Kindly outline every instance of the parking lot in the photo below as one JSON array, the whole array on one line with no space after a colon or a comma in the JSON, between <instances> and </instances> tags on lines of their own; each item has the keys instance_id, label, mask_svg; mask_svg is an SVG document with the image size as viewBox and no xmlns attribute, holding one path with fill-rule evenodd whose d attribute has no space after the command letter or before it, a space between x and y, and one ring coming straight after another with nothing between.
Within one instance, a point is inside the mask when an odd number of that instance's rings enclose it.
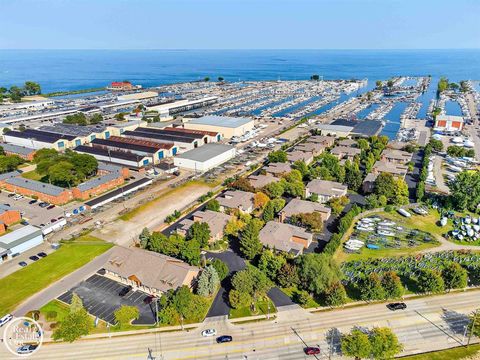
<instances>
[{"instance_id":1,"label":"parking lot","mask_svg":"<svg viewBox=\"0 0 480 360\"><path fill-rule=\"evenodd\" d=\"M46 224L50 223L52 219L57 219L61 216L64 216L64 212L63 208L57 206L51 209L43 208L39 206L40 201L38 201L34 204L28 204L33 199L25 197L18 200L14 200L13 197L8 197L10 193L6 191L2 191L0 194L0 203L5 204L9 204L12 209L19 210L23 215L23 219L27 220L30 224L38 226L42 224Z\"/></svg>"},{"instance_id":2,"label":"parking lot","mask_svg":"<svg viewBox=\"0 0 480 360\"><path fill-rule=\"evenodd\" d=\"M90 314L99 318L111 324L115 324L114 311L123 305L136 306L140 312L140 316L138 320L134 320L132 324L137 324L150 325L155 323L154 307L155 303L147 304L144 301L149 295L141 291L131 291L122 297L118 295L122 289L127 286L103 276L95 274L74 287L67 292L58 297L58 300L70 304L73 293L77 294L82 300L85 307Z\"/></svg>"}]
</instances>

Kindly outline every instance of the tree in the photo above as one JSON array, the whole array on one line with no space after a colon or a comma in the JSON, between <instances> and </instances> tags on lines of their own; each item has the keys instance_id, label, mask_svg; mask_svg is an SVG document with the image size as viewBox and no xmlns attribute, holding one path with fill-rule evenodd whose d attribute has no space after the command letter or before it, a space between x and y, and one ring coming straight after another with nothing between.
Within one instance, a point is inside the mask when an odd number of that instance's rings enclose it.
<instances>
[{"instance_id":1,"label":"tree","mask_svg":"<svg viewBox=\"0 0 480 360\"><path fill-rule=\"evenodd\" d=\"M252 298L249 294L241 292L237 290L234 289L229 291L229 302L232 307L236 309L249 306L252 302Z\"/></svg>"},{"instance_id":2,"label":"tree","mask_svg":"<svg viewBox=\"0 0 480 360\"><path fill-rule=\"evenodd\" d=\"M309 169L305 162L302 160L296 160L292 165L292 169L294 169L300 172L303 178L307 177L309 174Z\"/></svg>"},{"instance_id":3,"label":"tree","mask_svg":"<svg viewBox=\"0 0 480 360\"><path fill-rule=\"evenodd\" d=\"M217 290L220 284L220 279L218 274L215 268L211 265L204 268L200 275L198 279L197 292L200 295L206 297L213 295Z\"/></svg>"},{"instance_id":4,"label":"tree","mask_svg":"<svg viewBox=\"0 0 480 360\"><path fill-rule=\"evenodd\" d=\"M384 360L385 359L392 359L403 350L403 345L399 342L397 337L390 328L382 327L376 327L371 330L369 337L369 339L371 346L371 354L374 359Z\"/></svg>"},{"instance_id":5,"label":"tree","mask_svg":"<svg viewBox=\"0 0 480 360\"><path fill-rule=\"evenodd\" d=\"M59 327L55 328L52 337L55 340L62 340L72 342L78 339L82 336L88 335L92 327L93 323L91 318L82 304L80 298L72 296L72 307L69 312L60 323Z\"/></svg>"},{"instance_id":6,"label":"tree","mask_svg":"<svg viewBox=\"0 0 480 360\"><path fill-rule=\"evenodd\" d=\"M276 255L272 250L268 249L263 251L259 259L258 268L266 274L271 280L275 280L280 270L286 262L285 258L281 255Z\"/></svg>"},{"instance_id":7,"label":"tree","mask_svg":"<svg viewBox=\"0 0 480 360\"><path fill-rule=\"evenodd\" d=\"M286 152L281 150L276 150L278 151L273 151L268 154L268 158L269 162L274 163L283 163L287 162L287 154Z\"/></svg>"},{"instance_id":8,"label":"tree","mask_svg":"<svg viewBox=\"0 0 480 360\"><path fill-rule=\"evenodd\" d=\"M232 285L233 289L246 294L250 295L254 304L259 297L265 296L269 289L271 288L272 284L264 273L258 269L252 266L248 266L247 268L238 272L233 276L232 281Z\"/></svg>"},{"instance_id":9,"label":"tree","mask_svg":"<svg viewBox=\"0 0 480 360\"><path fill-rule=\"evenodd\" d=\"M430 143L433 149L434 150L438 152L442 151L443 149L443 142L440 140L435 139L431 139L429 143Z\"/></svg>"},{"instance_id":10,"label":"tree","mask_svg":"<svg viewBox=\"0 0 480 360\"><path fill-rule=\"evenodd\" d=\"M361 138L357 140L357 144L360 149L365 151L370 149L370 145L368 141L368 140Z\"/></svg>"},{"instance_id":11,"label":"tree","mask_svg":"<svg viewBox=\"0 0 480 360\"><path fill-rule=\"evenodd\" d=\"M342 196L340 197L335 197L329 200L328 203L329 207L331 208L332 212L335 216L337 216L342 212L345 207L350 201L347 196Z\"/></svg>"},{"instance_id":12,"label":"tree","mask_svg":"<svg viewBox=\"0 0 480 360\"><path fill-rule=\"evenodd\" d=\"M335 263L333 259L325 254L320 254L310 253L308 254L299 256L295 261L298 268L299 277L303 288L318 295L322 294L327 288L331 287L333 283L339 281L340 275L340 271L337 264Z\"/></svg>"},{"instance_id":13,"label":"tree","mask_svg":"<svg viewBox=\"0 0 480 360\"><path fill-rule=\"evenodd\" d=\"M68 188L72 187L75 183L76 178L74 165L67 161L61 161L49 167L48 172L48 178L51 183L58 186L63 187L68 187Z\"/></svg>"},{"instance_id":14,"label":"tree","mask_svg":"<svg viewBox=\"0 0 480 360\"><path fill-rule=\"evenodd\" d=\"M465 288L467 285L468 274L466 270L459 264L454 262L450 262L446 267L444 267L441 273L443 280L444 280L445 288L448 289Z\"/></svg>"},{"instance_id":15,"label":"tree","mask_svg":"<svg viewBox=\"0 0 480 360\"><path fill-rule=\"evenodd\" d=\"M24 90L27 95L36 95L41 93L41 88L39 84L35 82L30 81L26 81L24 85Z\"/></svg>"},{"instance_id":16,"label":"tree","mask_svg":"<svg viewBox=\"0 0 480 360\"><path fill-rule=\"evenodd\" d=\"M257 219L253 219L248 222L243 230L242 230L240 238L240 250L247 259L252 260L256 255L260 253L262 249L262 245L259 239L259 232L263 225L263 221Z\"/></svg>"},{"instance_id":17,"label":"tree","mask_svg":"<svg viewBox=\"0 0 480 360\"><path fill-rule=\"evenodd\" d=\"M223 82L224 80L224 78L220 76L219 75L218 80L219 82Z\"/></svg>"},{"instance_id":18,"label":"tree","mask_svg":"<svg viewBox=\"0 0 480 360\"><path fill-rule=\"evenodd\" d=\"M23 95L23 93L21 89L17 86L11 86L9 90L9 95L12 102L16 103L21 102Z\"/></svg>"},{"instance_id":19,"label":"tree","mask_svg":"<svg viewBox=\"0 0 480 360\"><path fill-rule=\"evenodd\" d=\"M25 162L23 159L16 155L0 155L0 173L4 173L13 171L17 169L19 165L24 163ZM2 147L2 152L4 152L3 149Z\"/></svg>"},{"instance_id":20,"label":"tree","mask_svg":"<svg viewBox=\"0 0 480 360\"><path fill-rule=\"evenodd\" d=\"M237 218L238 217L232 217L232 219L230 219L226 225L224 230L224 234L228 236L238 237L240 232L241 231L242 231L246 224L242 220Z\"/></svg>"},{"instance_id":21,"label":"tree","mask_svg":"<svg viewBox=\"0 0 480 360\"><path fill-rule=\"evenodd\" d=\"M422 269L419 274L417 278L417 285L419 292L424 293L438 293L444 291L445 285L440 273L434 270L428 269Z\"/></svg>"},{"instance_id":22,"label":"tree","mask_svg":"<svg viewBox=\"0 0 480 360\"><path fill-rule=\"evenodd\" d=\"M139 319L140 315L138 308L136 306L132 306L122 305L121 307L114 311L114 315L115 319L120 327L122 327L130 324L132 320L136 320Z\"/></svg>"},{"instance_id":23,"label":"tree","mask_svg":"<svg viewBox=\"0 0 480 360\"><path fill-rule=\"evenodd\" d=\"M248 179L244 178L240 178L232 182L230 186L235 189L244 191L249 192L254 192L255 190L251 184L250 183Z\"/></svg>"},{"instance_id":24,"label":"tree","mask_svg":"<svg viewBox=\"0 0 480 360\"><path fill-rule=\"evenodd\" d=\"M216 259L213 260L211 264L215 269L217 273L220 280L221 281L222 281L227 277L229 273L229 269L227 264L221 260L216 258Z\"/></svg>"},{"instance_id":25,"label":"tree","mask_svg":"<svg viewBox=\"0 0 480 360\"><path fill-rule=\"evenodd\" d=\"M262 216L262 220L266 223L270 221L274 220L275 216L274 206L272 202L270 200L266 205L263 212Z\"/></svg>"},{"instance_id":26,"label":"tree","mask_svg":"<svg viewBox=\"0 0 480 360\"><path fill-rule=\"evenodd\" d=\"M210 81L210 76L209 78L208 76L204 78L205 83L206 82Z\"/></svg>"},{"instance_id":27,"label":"tree","mask_svg":"<svg viewBox=\"0 0 480 360\"><path fill-rule=\"evenodd\" d=\"M173 296L170 296L167 303L173 305L178 313L178 314L182 316L184 320L191 322L197 322L202 321L208 309L209 305L209 300L201 296L193 294L188 287L184 285L176 290Z\"/></svg>"},{"instance_id":28,"label":"tree","mask_svg":"<svg viewBox=\"0 0 480 360\"><path fill-rule=\"evenodd\" d=\"M375 180L374 185L374 193L378 195L384 195L389 201L395 197L395 192L396 186L395 179L392 174L388 173L380 173Z\"/></svg>"},{"instance_id":29,"label":"tree","mask_svg":"<svg viewBox=\"0 0 480 360\"><path fill-rule=\"evenodd\" d=\"M392 201L393 205L403 205L408 204L409 200L408 195L409 197L409 194L408 185L404 179L400 178L396 179L395 180L395 195Z\"/></svg>"},{"instance_id":30,"label":"tree","mask_svg":"<svg viewBox=\"0 0 480 360\"><path fill-rule=\"evenodd\" d=\"M404 293L404 288L402 284L400 279L396 273L392 271L385 273L382 278L382 286L384 290L385 294L385 298L390 299L397 299L402 297Z\"/></svg>"},{"instance_id":31,"label":"tree","mask_svg":"<svg viewBox=\"0 0 480 360\"><path fill-rule=\"evenodd\" d=\"M372 346L369 338L367 334L358 329L352 329L351 333L341 336L341 345L342 353L348 356L355 357L355 359L368 358L371 354L372 350Z\"/></svg>"},{"instance_id":32,"label":"tree","mask_svg":"<svg viewBox=\"0 0 480 360\"><path fill-rule=\"evenodd\" d=\"M377 90L381 90L382 86L383 86L383 84L381 80L377 80L376 83L376 88Z\"/></svg>"},{"instance_id":33,"label":"tree","mask_svg":"<svg viewBox=\"0 0 480 360\"><path fill-rule=\"evenodd\" d=\"M116 114L115 114L114 118L119 121L125 121L125 113L121 112Z\"/></svg>"},{"instance_id":34,"label":"tree","mask_svg":"<svg viewBox=\"0 0 480 360\"><path fill-rule=\"evenodd\" d=\"M348 159L345 164L345 182L350 190L357 191L361 187L363 180L362 172L361 172L357 163L351 163Z\"/></svg>"},{"instance_id":35,"label":"tree","mask_svg":"<svg viewBox=\"0 0 480 360\"><path fill-rule=\"evenodd\" d=\"M379 275L375 273L371 273L362 281L360 289L361 299L366 301L371 300L381 300L385 298L385 291L383 288Z\"/></svg>"},{"instance_id":36,"label":"tree","mask_svg":"<svg viewBox=\"0 0 480 360\"><path fill-rule=\"evenodd\" d=\"M218 201L219 200L213 199L206 203L206 210L210 210L212 211L219 212L220 210L220 205Z\"/></svg>"},{"instance_id":37,"label":"tree","mask_svg":"<svg viewBox=\"0 0 480 360\"><path fill-rule=\"evenodd\" d=\"M179 257L191 265L195 265L197 266L200 262L201 248L200 243L195 239L191 239L193 240L186 241L182 244L181 245L179 251Z\"/></svg>"},{"instance_id":38,"label":"tree","mask_svg":"<svg viewBox=\"0 0 480 360\"><path fill-rule=\"evenodd\" d=\"M139 234L139 239L141 248L145 249L147 247L148 243L150 240L151 234L149 230L145 227L142 231L140 235Z\"/></svg>"},{"instance_id":39,"label":"tree","mask_svg":"<svg viewBox=\"0 0 480 360\"><path fill-rule=\"evenodd\" d=\"M317 81L321 78L320 77L318 74L315 74L311 75L310 79L313 80Z\"/></svg>"},{"instance_id":40,"label":"tree","mask_svg":"<svg viewBox=\"0 0 480 360\"><path fill-rule=\"evenodd\" d=\"M255 193L253 201L254 201L254 207L257 209L263 209L268 202L270 200L268 196L262 192L258 192L256 193Z\"/></svg>"},{"instance_id":41,"label":"tree","mask_svg":"<svg viewBox=\"0 0 480 360\"><path fill-rule=\"evenodd\" d=\"M88 154L80 154L72 151L68 152L69 161L73 164L78 175L82 180L87 177L92 176L96 174L98 169L98 163L97 159L92 156Z\"/></svg>"},{"instance_id":42,"label":"tree","mask_svg":"<svg viewBox=\"0 0 480 360\"><path fill-rule=\"evenodd\" d=\"M296 267L295 265L287 262L282 267L278 273L277 277L277 281L280 286L283 287L290 287L295 285L299 283L299 278Z\"/></svg>"},{"instance_id":43,"label":"tree","mask_svg":"<svg viewBox=\"0 0 480 360\"><path fill-rule=\"evenodd\" d=\"M285 186L283 182L272 182L264 187L263 189L270 198L279 198L284 194L285 190Z\"/></svg>"},{"instance_id":44,"label":"tree","mask_svg":"<svg viewBox=\"0 0 480 360\"><path fill-rule=\"evenodd\" d=\"M72 293L72 297L70 303L70 307L69 311L72 313L74 313L82 310L84 307L83 308L83 303L81 299L76 293Z\"/></svg>"},{"instance_id":45,"label":"tree","mask_svg":"<svg viewBox=\"0 0 480 360\"><path fill-rule=\"evenodd\" d=\"M325 295L325 300L327 304L327 305L336 307L339 306L344 305L347 301L347 296L345 288L341 282L339 281L338 281L334 283L326 290Z\"/></svg>"},{"instance_id":46,"label":"tree","mask_svg":"<svg viewBox=\"0 0 480 360\"><path fill-rule=\"evenodd\" d=\"M98 124L102 122L103 121L103 117L100 113L96 113L91 117L89 119L89 123L92 124Z\"/></svg>"},{"instance_id":47,"label":"tree","mask_svg":"<svg viewBox=\"0 0 480 360\"><path fill-rule=\"evenodd\" d=\"M323 227L323 220L321 214L318 212L314 212L312 213L308 213L294 214L290 219L291 222L305 228L310 231L321 232Z\"/></svg>"},{"instance_id":48,"label":"tree","mask_svg":"<svg viewBox=\"0 0 480 360\"><path fill-rule=\"evenodd\" d=\"M207 246L209 241L211 237L210 227L209 227L208 223L202 222L194 222L190 227L187 232L186 239L187 241L194 240L195 240L201 245L199 246L203 248Z\"/></svg>"},{"instance_id":49,"label":"tree","mask_svg":"<svg viewBox=\"0 0 480 360\"><path fill-rule=\"evenodd\" d=\"M467 210L476 211L480 202L480 172L476 171L475 172L469 171L462 171L456 176L455 180L448 183L451 195L450 197L455 208L461 211Z\"/></svg>"}]
</instances>

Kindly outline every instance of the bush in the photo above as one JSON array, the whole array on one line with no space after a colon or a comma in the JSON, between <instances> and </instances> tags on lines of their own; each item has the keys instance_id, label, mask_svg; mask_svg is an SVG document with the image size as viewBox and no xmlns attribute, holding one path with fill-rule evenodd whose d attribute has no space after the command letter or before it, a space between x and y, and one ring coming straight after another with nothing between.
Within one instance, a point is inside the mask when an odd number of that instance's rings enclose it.
<instances>
[{"instance_id":1,"label":"bush","mask_svg":"<svg viewBox=\"0 0 480 360\"><path fill-rule=\"evenodd\" d=\"M57 313L56 311L48 311L46 314L46 318L48 321L52 321L56 319L58 314Z\"/></svg>"},{"instance_id":2,"label":"bush","mask_svg":"<svg viewBox=\"0 0 480 360\"><path fill-rule=\"evenodd\" d=\"M302 290L298 290L293 293L293 301L297 303L302 306L305 306L308 302L310 298L308 292Z\"/></svg>"},{"instance_id":3,"label":"bush","mask_svg":"<svg viewBox=\"0 0 480 360\"><path fill-rule=\"evenodd\" d=\"M387 212L393 212L395 209L396 208L392 205L389 205L385 206L384 210Z\"/></svg>"}]
</instances>

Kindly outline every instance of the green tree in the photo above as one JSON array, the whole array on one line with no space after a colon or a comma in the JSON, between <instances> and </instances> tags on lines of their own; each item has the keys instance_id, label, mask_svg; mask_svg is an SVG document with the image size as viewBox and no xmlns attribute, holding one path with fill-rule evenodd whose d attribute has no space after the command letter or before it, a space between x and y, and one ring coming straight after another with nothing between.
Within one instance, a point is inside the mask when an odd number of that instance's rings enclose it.
<instances>
[{"instance_id":1,"label":"green tree","mask_svg":"<svg viewBox=\"0 0 480 360\"><path fill-rule=\"evenodd\" d=\"M311 75L310 79L316 81L317 81L321 78L320 77L318 74L315 74Z\"/></svg>"},{"instance_id":2,"label":"green tree","mask_svg":"<svg viewBox=\"0 0 480 360\"><path fill-rule=\"evenodd\" d=\"M219 75L218 80L219 82L223 82L224 80L224 78L220 76Z\"/></svg>"},{"instance_id":3,"label":"green tree","mask_svg":"<svg viewBox=\"0 0 480 360\"><path fill-rule=\"evenodd\" d=\"M23 95L22 89L21 89L17 86L11 86L9 90L9 95L12 102L16 103L21 102Z\"/></svg>"},{"instance_id":4,"label":"green tree","mask_svg":"<svg viewBox=\"0 0 480 360\"><path fill-rule=\"evenodd\" d=\"M278 273L277 277L277 281L280 286L283 287L290 287L298 284L299 282L299 278L296 267L295 265L287 262L282 267Z\"/></svg>"},{"instance_id":5,"label":"green tree","mask_svg":"<svg viewBox=\"0 0 480 360\"><path fill-rule=\"evenodd\" d=\"M114 317L120 328L130 324L132 322L131 321L139 319L140 315L138 308L135 306L122 305L121 307L114 311Z\"/></svg>"},{"instance_id":6,"label":"green tree","mask_svg":"<svg viewBox=\"0 0 480 360\"><path fill-rule=\"evenodd\" d=\"M216 259L213 260L211 264L215 269L219 277L220 281L222 281L227 277L229 273L229 269L227 264L221 260L216 258Z\"/></svg>"},{"instance_id":7,"label":"green tree","mask_svg":"<svg viewBox=\"0 0 480 360\"><path fill-rule=\"evenodd\" d=\"M325 295L325 300L327 304L327 305L335 307L344 305L347 301L347 296L345 288L341 282L339 281L338 281L334 283L326 290Z\"/></svg>"},{"instance_id":8,"label":"green tree","mask_svg":"<svg viewBox=\"0 0 480 360\"><path fill-rule=\"evenodd\" d=\"M307 177L309 174L309 169L305 162L301 160L297 160L299 161L295 161L292 165L292 169L294 169L300 172L303 178Z\"/></svg>"},{"instance_id":9,"label":"green tree","mask_svg":"<svg viewBox=\"0 0 480 360\"><path fill-rule=\"evenodd\" d=\"M369 338L367 334L358 329L352 329L351 333L341 336L341 345L342 353L348 356L355 357L355 359L367 358L370 357L372 350L372 346Z\"/></svg>"},{"instance_id":10,"label":"green tree","mask_svg":"<svg viewBox=\"0 0 480 360\"><path fill-rule=\"evenodd\" d=\"M287 162L287 154L286 152L281 150L276 150L278 151L273 151L268 154L268 158L269 162L274 163L283 163Z\"/></svg>"},{"instance_id":11,"label":"green tree","mask_svg":"<svg viewBox=\"0 0 480 360\"><path fill-rule=\"evenodd\" d=\"M274 205L270 200L266 205L263 212L262 216L262 220L266 223L270 221L274 220L275 216Z\"/></svg>"},{"instance_id":12,"label":"green tree","mask_svg":"<svg viewBox=\"0 0 480 360\"><path fill-rule=\"evenodd\" d=\"M443 149L443 142L441 140L431 139L429 143L430 143L433 149L434 150L438 152L442 151Z\"/></svg>"},{"instance_id":13,"label":"green tree","mask_svg":"<svg viewBox=\"0 0 480 360\"><path fill-rule=\"evenodd\" d=\"M238 237L240 232L242 231L246 224L242 220L235 217L232 217L226 225L224 231L225 235L229 236Z\"/></svg>"},{"instance_id":14,"label":"green tree","mask_svg":"<svg viewBox=\"0 0 480 360\"><path fill-rule=\"evenodd\" d=\"M358 191L362 184L363 180L362 172L361 172L357 163L351 163L348 159L345 164L345 182L350 190L357 191Z\"/></svg>"},{"instance_id":15,"label":"green tree","mask_svg":"<svg viewBox=\"0 0 480 360\"><path fill-rule=\"evenodd\" d=\"M70 343L78 339L82 336L88 335L92 327L93 323L91 318L81 303L81 300L72 296L72 303L73 307L60 323L59 327L55 328L52 337L55 341L60 340L66 341Z\"/></svg>"},{"instance_id":16,"label":"green tree","mask_svg":"<svg viewBox=\"0 0 480 360\"><path fill-rule=\"evenodd\" d=\"M342 197L335 197L329 200L328 204L332 211L333 215L338 216L342 212L345 207L350 201L349 201L348 197L344 196L340 196Z\"/></svg>"},{"instance_id":17,"label":"green tree","mask_svg":"<svg viewBox=\"0 0 480 360\"><path fill-rule=\"evenodd\" d=\"M382 278L382 286L384 290L385 294L385 298L390 299L397 299L402 297L405 291L400 279L396 273L392 271L385 273Z\"/></svg>"},{"instance_id":18,"label":"green tree","mask_svg":"<svg viewBox=\"0 0 480 360\"><path fill-rule=\"evenodd\" d=\"M229 302L232 307L236 309L249 306L252 302L252 298L250 294L244 293L240 291L234 289L229 291Z\"/></svg>"},{"instance_id":19,"label":"green tree","mask_svg":"<svg viewBox=\"0 0 480 360\"><path fill-rule=\"evenodd\" d=\"M98 124L102 122L103 120L103 116L99 113L97 113L93 115L89 118L89 123L92 124Z\"/></svg>"},{"instance_id":20,"label":"green tree","mask_svg":"<svg viewBox=\"0 0 480 360\"><path fill-rule=\"evenodd\" d=\"M67 161L61 161L49 167L48 172L48 178L51 183L58 186L62 187L66 187L70 188L70 187L74 186L76 178L74 165Z\"/></svg>"},{"instance_id":21,"label":"green tree","mask_svg":"<svg viewBox=\"0 0 480 360\"><path fill-rule=\"evenodd\" d=\"M84 307L83 308L83 303L81 299L76 293L72 293L72 297L70 303L70 310L69 308L70 313L74 313L82 310Z\"/></svg>"},{"instance_id":22,"label":"green tree","mask_svg":"<svg viewBox=\"0 0 480 360\"><path fill-rule=\"evenodd\" d=\"M220 284L220 279L215 267L211 266L206 266L202 271L198 279L197 292L200 295L206 297L213 295L217 290Z\"/></svg>"},{"instance_id":23,"label":"green tree","mask_svg":"<svg viewBox=\"0 0 480 360\"><path fill-rule=\"evenodd\" d=\"M321 232L323 227L323 220L321 214L317 212L309 213L294 214L290 219L291 223L298 225L307 229L308 231Z\"/></svg>"},{"instance_id":24,"label":"green tree","mask_svg":"<svg viewBox=\"0 0 480 360\"><path fill-rule=\"evenodd\" d=\"M271 280L275 280L280 270L286 262L286 259L281 255L277 255L269 249L263 251L259 259L258 268L266 274Z\"/></svg>"},{"instance_id":25,"label":"green tree","mask_svg":"<svg viewBox=\"0 0 480 360\"><path fill-rule=\"evenodd\" d=\"M361 299L366 301L371 300L381 300L385 298L385 291L383 288L380 277L375 273L371 273L362 281L360 289Z\"/></svg>"},{"instance_id":26,"label":"green tree","mask_svg":"<svg viewBox=\"0 0 480 360\"><path fill-rule=\"evenodd\" d=\"M267 185L266 185L264 189L262 190L271 198L279 198L283 195L285 191L285 187L283 182L273 182Z\"/></svg>"},{"instance_id":27,"label":"green tree","mask_svg":"<svg viewBox=\"0 0 480 360\"><path fill-rule=\"evenodd\" d=\"M200 262L201 252L201 248L200 243L195 239L191 239L193 240L186 241L180 246L179 253L179 257L191 265L194 265L198 266Z\"/></svg>"},{"instance_id":28,"label":"green tree","mask_svg":"<svg viewBox=\"0 0 480 360\"><path fill-rule=\"evenodd\" d=\"M151 236L151 234L149 230L145 226L139 236L140 246L144 249L146 248L150 240Z\"/></svg>"},{"instance_id":29,"label":"green tree","mask_svg":"<svg viewBox=\"0 0 480 360\"><path fill-rule=\"evenodd\" d=\"M392 174L388 173L381 173L376 177L374 184L374 193L378 195L383 195L390 201L395 198L396 192L395 194L396 186L395 179Z\"/></svg>"},{"instance_id":30,"label":"green tree","mask_svg":"<svg viewBox=\"0 0 480 360\"><path fill-rule=\"evenodd\" d=\"M334 283L339 281L340 275L340 271L337 265L332 258L325 254L321 254L309 253L298 257L295 261L298 269L299 278L303 288L317 295L320 295Z\"/></svg>"},{"instance_id":31,"label":"green tree","mask_svg":"<svg viewBox=\"0 0 480 360\"><path fill-rule=\"evenodd\" d=\"M376 83L376 88L377 90L381 90L382 86L383 86L383 84L381 80L377 80Z\"/></svg>"},{"instance_id":32,"label":"green tree","mask_svg":"<svg viewBox=\"0 0 480 360\"><path fill-rule=\"evenodd\" d=\"M264 273L258 269L252 266L248 266L247 268L238 272L233 276L232 281L232 285L233 289L246 294L250 295L254 303L261 297L265 296L268 291L272 285L270 281Z\"/></svg>"},{"instance_id":33,"label":"green tree","mask_svg":"<svg viewBox=\"0 0 480 360\"><path fill-rule=\"evenodd\" d=\"M13 171L17 169L19 165L24 163L25 162L23 159L16 155L0 155L0 173L4 173ZM3 147L2 150L3 152Z\"/></svg>"},{"instance_id":34,"label":"green tree","mask_svg":"<svg viewBox=\"0 0 480 360\"><path fill-rule=\"evenodd\" d=\"M220 205L218 201L219 200L213 199L206 203L206 210L209 210L219 212L220 210Z\"/></svg>"},{"instance_id":35,"label":"green tree","mask_svg":"<svg viewBox=\"0 0 480 360\"><path fill-rule=\"evenodd\" d=\"M441 273L443 280L444 280L445 288L448 289L465 288L467 285L468 274L466 270L459 264L454 262L450 262L447 266L444 267Z\"/></svg>"},{"instance_id":36,"label":"green tree","mask_svg":"<svg viewBox=\"0 0 480 360\"><path fill-rule=\"evenodd\" d=\"M41 93L41 88L39 84L35 82L30 81L26 81L24 85L24 90L27 95L36 95Z\"/></svg>"},{"instance_id":37,"label":"green tree","mask_svg":"<svg viewBox=\"0 0 480 360\"><path fill-rule=\"evenodd\" d=\"M186 239L187 241L194 240L198 241L198 242L202 248L206 247L211 237L211 232L208 223L200 222L194 222L190 227L187 232Z\"/></svg>"},{"instance_id":38,"label":"green tree","mask_svg":"<svg viewBox=\"0 0 480 360\"><path fill-rule=\"evenodd\" d=\"M398 178L399 179L395 179L395 195L392 201L393 205L403 205L408 204L409 200L408 195L409 197L409 193L408 186L404 179Z\"/></svg>"},{"instance_id":39,"label":"green tree","mask_svg":"<svg viewBox=\"0 0 480 360\"><path fill-rule=\"evenodd\" d=\"M445 287L444 281L440 273L434 270L430 269L422 269L419 274L417 278L417 285L419 292L424 293L438 293L444 291Z\"/></svg>"},{"instance_id":40,"label":"green tree","mask_svg":"<svg viewBox=\"0 0 480 360\"><path fill-rule=\"evenodd\" d=\"M476 171L475 172L469 171L462 171L456 176L455 180L448 183L451 195L450 197L455 208L461 211L469 210L474 212L476 211L480 202L480 172Z\"/></svg>"},{"instance_id":41,"label":"green tree","mask_svg":"<svg viewBox=\"0 0 480 360\"><path fill-rule=\"evenodd\" d=\"M399 342L397 337L390 328L382 327L376 327L371 330L369 337L369 339L371 346L371 354L374 359L383 360L388 359L392 359L403 350L403 345Z\"/></svg>"},{"instance_id":42,"label":"green tree","mask_svg":"<svg viewBox=\"0 0 480 360\"><path fill-rule=\"evenodd\" d=\"M247 223L244 229L242 230L240 238L240 250L247 259L251 260L262 251L262 245L259 239L259 232L263 225L263 221L257 219L253 219Z\"/></svg>"}]
</instances>

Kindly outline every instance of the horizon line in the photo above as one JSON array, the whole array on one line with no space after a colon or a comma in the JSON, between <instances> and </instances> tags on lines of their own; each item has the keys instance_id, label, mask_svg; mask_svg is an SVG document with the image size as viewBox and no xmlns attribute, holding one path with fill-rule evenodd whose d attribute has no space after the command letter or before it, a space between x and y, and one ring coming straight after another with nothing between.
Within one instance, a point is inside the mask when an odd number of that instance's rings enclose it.
<instances>
[{"instance_id":1,"label":"horizon line","mask_svg":"<svg viewBox=\"0 0 480 360\"><path fill-rule=\"evenodd\" d=\"M439 50L444 51L451 50L455 51L460 50L480 50L480 47L463 47L461 48L0 48L0 51L78 51L154 51L437 51Z\"/></svg>"}]
</instances>

